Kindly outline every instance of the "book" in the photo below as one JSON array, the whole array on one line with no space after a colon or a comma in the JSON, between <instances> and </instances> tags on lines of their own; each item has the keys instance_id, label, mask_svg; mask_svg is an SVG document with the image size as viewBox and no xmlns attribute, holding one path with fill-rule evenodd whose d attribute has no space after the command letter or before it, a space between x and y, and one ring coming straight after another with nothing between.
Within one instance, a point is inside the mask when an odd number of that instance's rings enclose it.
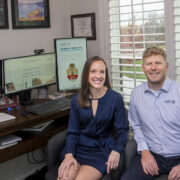
<instances>
[{"instance_id":1,"label":"book","mask_svg":"<svg viewBox=\"0 0 180 180\"><path fill-rule=\"evenodd\" d=\"M22 138L13 134L10 134L2 136L0 138L0 146L6 146L6 145L21 141L22 139Z\"/></svg>"},{"instance_id":2,"label":"book","mask_svg":"<svg viewBox=\"0 0 180 180\"><path fill-rule=\"evenodd\" d=\"M3 149L14 145L18 143L19 142L15 142L5 145L0 145L0 149Z\"/></svg>"}]
</instances>

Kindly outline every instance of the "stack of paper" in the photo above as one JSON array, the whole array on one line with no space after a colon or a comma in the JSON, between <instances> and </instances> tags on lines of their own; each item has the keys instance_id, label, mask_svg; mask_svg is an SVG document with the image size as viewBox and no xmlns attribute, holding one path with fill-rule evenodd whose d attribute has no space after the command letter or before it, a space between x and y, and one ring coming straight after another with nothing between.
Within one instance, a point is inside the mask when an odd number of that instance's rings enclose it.
<instances>
[{"instance_id":1,"label":"stack of paper","mask_svg":"<svg viewBox=\"0 0 180 180\"><path fill-rule=\"evenodd\" d=\"M11 120L16 119L16 117L8 114L6 113L0 113L0 122L8 121Z\"/></svg>"}]
</instances>

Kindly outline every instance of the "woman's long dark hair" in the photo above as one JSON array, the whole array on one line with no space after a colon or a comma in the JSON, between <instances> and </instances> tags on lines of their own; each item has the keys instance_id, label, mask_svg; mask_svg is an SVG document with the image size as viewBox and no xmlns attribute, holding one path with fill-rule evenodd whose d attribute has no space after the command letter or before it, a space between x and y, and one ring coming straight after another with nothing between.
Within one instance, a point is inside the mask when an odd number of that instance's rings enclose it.
<instances>
[{"instance_id":1,"label":"woman's long dark hair","mask_svg":"<svg viewBox=\"0 0 180 180\"><path fill-rule=\"evenodd\" d=\"M79 91L78 100L78 104L79 102L80 107L84 107L85 108L90 107L90 102L88 98L90 94L91 95L90 89L90 85L88 80L89 76L90 69L92 64L97 61L101 61L103 62L105 66L106 74L104 85L108 88L111 88L111 86L109 78L107 65L103 58L102 58L98 56L93 56L95 57L90 57L85 63L82 73L81 82L81 87Z\"/></svg>"}]
</instances>

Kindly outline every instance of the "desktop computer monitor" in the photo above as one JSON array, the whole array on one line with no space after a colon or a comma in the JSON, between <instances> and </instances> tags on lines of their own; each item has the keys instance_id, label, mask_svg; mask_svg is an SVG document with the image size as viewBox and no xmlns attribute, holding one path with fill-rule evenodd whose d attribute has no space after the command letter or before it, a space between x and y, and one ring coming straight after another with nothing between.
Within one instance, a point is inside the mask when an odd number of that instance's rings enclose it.
<instances>
[{"instance_id":1,"label":"desktop computer monitor","mask_svg":"<svg viewBox=\"0 0 180 180\"><path fill-rule=\"evenodd\" d=\"M57 77L57 87L58 91L65 91L76 90L80 88L81 82L81 75L85 62L87 59L87 42L86 38L60 38L54 40L55 46L56 57Z\"/></svg>"},{"instance_id":2,"label":"desktop computer monitor","mask_svg":"<svg viewBox=\"0 0 180 180\"><path fill-rule=\"evenodd\" d=\"M3 73L4 93L5 95L16 94L29 90L36 88L38 88L48 86L56 83L56 68L55 53L46 53L48 54L34 55L22 57L18 57L5 59L3 61Z\"/></svg>"}]
</instances>

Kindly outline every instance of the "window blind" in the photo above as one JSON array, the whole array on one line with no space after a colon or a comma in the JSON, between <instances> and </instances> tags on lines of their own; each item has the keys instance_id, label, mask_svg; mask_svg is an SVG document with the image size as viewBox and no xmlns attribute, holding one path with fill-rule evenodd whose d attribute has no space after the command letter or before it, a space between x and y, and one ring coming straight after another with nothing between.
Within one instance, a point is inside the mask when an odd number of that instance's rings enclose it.
<instances>
[{"instance_id":1,"label":"window blind","mask_svg":"<svg viewBox=\"0 0 180 180\"><path fill-rule=\"evenodd\" d=\"M175 34L175 53L176 69L176 81L180 82L180 19L179 21L180 17L180 1L178 0L174 0L174 18Z\"/></svg>"},{"instance_id":2,"label":"window blind","mask_svg":"<svg viewBox=\"0 0 180 180\"><path fill-rule=\"evenodd\" d=\"M125 102L125 105L128 106L131 90L138 85L146 81L146 78L143 72L141 67L142 63L142 54L145 48L152 46L157 46L165 49L165 36L164 13L164 0L109 0L109 23L110 47L111 68L112 86L114 90L122 94ZM180 30L180 23L179 28ZM180 66L180 59L179 64Z\"/></svg>"}]
</instances>

